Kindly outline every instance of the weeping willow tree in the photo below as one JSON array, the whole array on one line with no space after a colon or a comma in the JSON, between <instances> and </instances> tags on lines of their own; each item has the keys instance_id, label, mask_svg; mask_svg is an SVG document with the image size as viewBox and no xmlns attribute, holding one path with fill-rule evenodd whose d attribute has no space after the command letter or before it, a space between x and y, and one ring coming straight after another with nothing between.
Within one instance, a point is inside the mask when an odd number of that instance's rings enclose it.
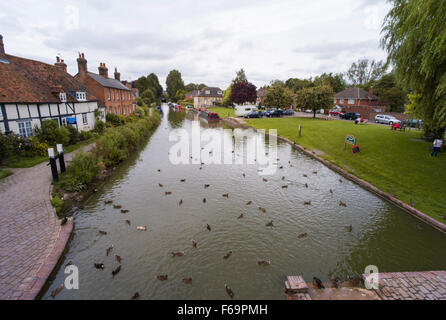
<instances>
[{"instance_id":1,"label":"weeping willow tree","mask_svg":"<svg viewBox=\"0 0 446 320\"><path fill-rule=\"evenodd\" d=\"M395 73L401 83L408 91L417 96L417 102L414 106L416 113L422 116L425 124L425 135L430 138L443 137L446 129L446 5L446 1L432 0L389 0L393 3L393 7L386 17L383 26L382 46L386 49L389 55L389 62L395 65Z\"/></svg>"}]
</instances>

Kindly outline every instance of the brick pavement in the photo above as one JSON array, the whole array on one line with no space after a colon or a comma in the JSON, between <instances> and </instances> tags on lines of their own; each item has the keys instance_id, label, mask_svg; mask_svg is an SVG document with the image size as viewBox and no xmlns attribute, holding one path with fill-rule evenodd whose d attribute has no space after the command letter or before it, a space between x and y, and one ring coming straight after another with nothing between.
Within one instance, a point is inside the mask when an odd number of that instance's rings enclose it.
<instances>
[{"instance_id":1,"label":"brick pavement","mask_svg":"<svg viewBox=\"0 0 446 320\"><path fill-rule=\"evenodd\" d=\"M64 248L67 240L67 229L61 228L60 223L50 202L51 174L50 169L45 162L30 168L12 169L14 174L0 181L0 300L11 299L33 299L38 293L37 289L42 287L47 276L42 276L50 273L55 264L54 260L56 255L58 259ZM71 160L72 154L66 154L67 161ZM93 145L88 145L83 150L91 149ZM59 241L65 241L62 245ZM37 285L36 280L40 281Z\"/></svg>"},{"instance_id":2,"label":"brick pavement","mask_svg":"<svg viewBox=\"0 0 446 320\"><path fill-rule=\"evenodd\" d=\"M385 273L379 273L379 279L380 289L375 292L384 300L446 300L446 271L430 271L428 272L407 272Z\"/></svg>"}]
</instances>

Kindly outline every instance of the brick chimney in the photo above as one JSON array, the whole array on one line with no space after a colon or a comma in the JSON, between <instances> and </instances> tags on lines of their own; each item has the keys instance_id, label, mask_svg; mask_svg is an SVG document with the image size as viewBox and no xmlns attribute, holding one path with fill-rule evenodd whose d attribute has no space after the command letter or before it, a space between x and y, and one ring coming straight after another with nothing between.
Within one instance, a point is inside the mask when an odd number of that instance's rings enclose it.
<instances>
[{"instance_id":1,"label":"brick chimney","mask_svg":"<svg viewBox=\"0 0 446 320\"><path fill-rule=\"evenodd\" d=\"M108 78L108 68L107 68L105 63L100 63L100 66L98 67L99 73L99 75L104 76L102 77Z\"/></svg>"},{"instance_id":2,"label":"brick chimney","mask_svg":"<svg viewBox=\"0 0 446 320\"><path fill-rule=\"evenodd\" d=\"M87 65L87 61L84 56L84 53L79 53L79 56L77 60L78 66L78 71L80 75L84 75L88 72Z\"/></svg>"},{"instance_id":3,"label":"brick chimney","mask_svg":"<svg viewBox=\"0 0 446 320\"><path fill-rule=\"evenodd\" d=\"M5 55L5 52L3 40L3 36L1 34L0 37L0 55Z\"/></svg>"},{"instance_id":4,"label":"brick chimney","mask_svg":"<svg viewBox=\"0 0 446 320\"><path fill-rule=\"evenodd\" d=\"M116 67L115 66L114 78L119 81L120 81L120 73L118 72Z\"/></svg>"},{"instance_id":5,"label":"brick chimney","mask_svg":"<svg viewBox=\"0 0 446 320\"><path fill-rule=\"evenodd\" d=\"M369 92L369 98L372 99L373 98L374 88L372 87L370 87Z\"/></svg>"},{"instance_id":6,"label":"brick chimney","mask_svg":"<svg viewBox=\"0 0 446 320\"><path fill-rule=\"evenodd\" d=\"M56 61L55 66L56 66L60 67L63 71L67 72L67 65L65 64L63 59L59 59L61 58L58 56L56 56Z\"/></svg>"}]
</instances>

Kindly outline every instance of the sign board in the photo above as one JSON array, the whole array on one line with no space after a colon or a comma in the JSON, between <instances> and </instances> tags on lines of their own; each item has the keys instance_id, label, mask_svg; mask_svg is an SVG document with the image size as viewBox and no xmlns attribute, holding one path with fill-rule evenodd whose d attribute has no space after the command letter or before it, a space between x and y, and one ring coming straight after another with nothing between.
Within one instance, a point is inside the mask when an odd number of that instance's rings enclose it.
<instances>
[{"instance_id":1,"label":"sign board","mask_svg":"<svg viewBox=\"0 0 446 320\"><path fill-rule=\"evenodd\" d=\"M359 146L357 145L353 145L352 148L352 152L353 154L361 152L360 151Z\"/></svg>"},{"instance_id":2,"label":"sign board","mask_svg":"<svg viewBox=\"0 0 446 320\"><path fill-rule=\"evenodd\" d=\"M298 132L300 138L301 136L301 130L302 128L300 124L299 126L299 131Z\"/></svg>"},{"instance_id":3,"label":"sign board","mask_svg":"<svg viewBox=\"0 0 446 320\"><path fill-rule=\"evenodd\" d=\"M356 137L352 135L347 135L349 136L346 136L345 140L345 144L355 145L356 143Z\"/></svg>"},{"instance_id":4,"label":"sign board","mask_svg":"<svg viewBox=\"0 0 446 320\"><path fill-rule=\"evenodd\" d=\"M70 118L66 118L66 120L67 124L75 124L77 123L76 118L77 117L74 117Z\"/></svg>"}]
</instances>

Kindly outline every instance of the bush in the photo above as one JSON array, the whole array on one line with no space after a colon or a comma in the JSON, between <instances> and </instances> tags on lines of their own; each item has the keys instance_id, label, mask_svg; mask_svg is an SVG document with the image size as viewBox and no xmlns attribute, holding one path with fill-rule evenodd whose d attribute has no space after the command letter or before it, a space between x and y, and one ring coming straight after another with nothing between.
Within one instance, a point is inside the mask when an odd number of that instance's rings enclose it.
<instances>
[{"instance_id":1,"label":"bush","mask_svg":"<svg viewBox=\"0 0 446 320\"><path fill-rule=\"evenodd\" d=\"M58 124L56 121L52 120L46 120L44 121L43 121L40 128L36 126L34 130L35 132L35 136L37 136L38 137L40 141L45 142L49 145L53 145L52 146L56 144L57 136L56 130L58 129Z\"/></svg>"},{"instance_id":2,"label":"bush","mask_svg":"<svg viewBox=\"0 0 446 320\"><path fill-rule=\"evenodd\" d=\"M6 136L0 132L0 163L4 160L12 155L14 151L14 145L13 140Z\"/></svg>"},{"instance_id":3,"label":"bush","mask_svg":"<svg viewBox=\"0 0 446 320\"><path fill-rule=\"evenodd\" d=\"M80 139L81 141L85 141L90 139L94 137L94 134L90 131L82 131L80 134Z\"/></svg>"},{"instance_id":4,"label":"bush","mask_svg":"<svg viewBox=\"0 0 446 320\"><path fill-rule=\"evenodd\" d=\"M49 147L47 143L45 142L41 142L39 138L35 137L30 137L28 141L30 143L32 156L46 156L48 153L48 149Z\"/></svg>"},{"instance_id":5,"label":"bush","mask_svg":"<svg viewBox=\"0 0 446 320\"><path fill-rule=\"evenodd\" d=\"M143 108L139 106L137 106L134 113L138 116L140 117L144 117L145 116L145 112Z\"/></svg>"},{"instance_id":6,"label":"bush","mask_svg":"<svg viewBox=\"0 0 446 320\"><path fill-rule=\"evenodd\" d=\"M56 139L53 144L49 144L53 146L57 144L69 145L70 143L70 130L66 127L58 127L56 130Z\"/></svg>"},{"instance_id":7,"label":"bush","mask_svg":"<svg viewBox=\"0 0 446 320\"><path fill-rule=\"evenodd\" d=\"M111 124L116 127L117 126L119 126L123 124L121 116L112 113L108 113L106 116L106 122Z\"/></svg>"},{"instance_id":8,"label":"bush","mask_svg":"<svg viewBox=\"0 0 446 320\"><path fill-rule=\"evenodd\" d=\"M59 215L61 214L64 202L65 201L61 200L58 196L56 196L52 198L51 201L52 206L56 209L56 213Z\"/></svg>"},{"instance_id":9,"label":"bush","mask_svg":"<svg viewBox=\"0 0 446 320\"><path fill-rule=\"evenodd\" d=\"M99 140L97 144L97 148L98 154L102 157L102 161L108 166L119 163L126 158L128 151L128 145L124 135L120 133L121 130L112 128L106 130L104 134Z\"/></svg>"},{"instance_id":10,"label":"bush","mask_svg":"<svg viewBox=\"0 0 446 320\"><path fill-rule=\"evenodd\" d=\"M65 127L68 129L69 133L69 144L74 144L78 143L80 139L80 135L79 132L76 127L70 125L70 126Z\"/></svg>"},{"instance_id":11,"label":"bush","mask_svg":"<svg viewBox=\"0 0 446 320\"><path fill-rule=\"evenodd\" d=\"M68 165L66 174L72 177L74 181L80 184L85 185L89 184L94 178L98 172L98 168L95 156L90 152L77 152L74 156L72 160Z\"/></svg>"},{"instance_id":12,"label":"bush","mask_svg":"<svg viewBox=\"0 0 446 320\"><path fill-rule=\"evenodd\" d=\"M106 125L103 121L99 120L98 119L95 123L94 130L96 132L99 134L102 134L104 132Z\"/></svg>"}]
</instances>

